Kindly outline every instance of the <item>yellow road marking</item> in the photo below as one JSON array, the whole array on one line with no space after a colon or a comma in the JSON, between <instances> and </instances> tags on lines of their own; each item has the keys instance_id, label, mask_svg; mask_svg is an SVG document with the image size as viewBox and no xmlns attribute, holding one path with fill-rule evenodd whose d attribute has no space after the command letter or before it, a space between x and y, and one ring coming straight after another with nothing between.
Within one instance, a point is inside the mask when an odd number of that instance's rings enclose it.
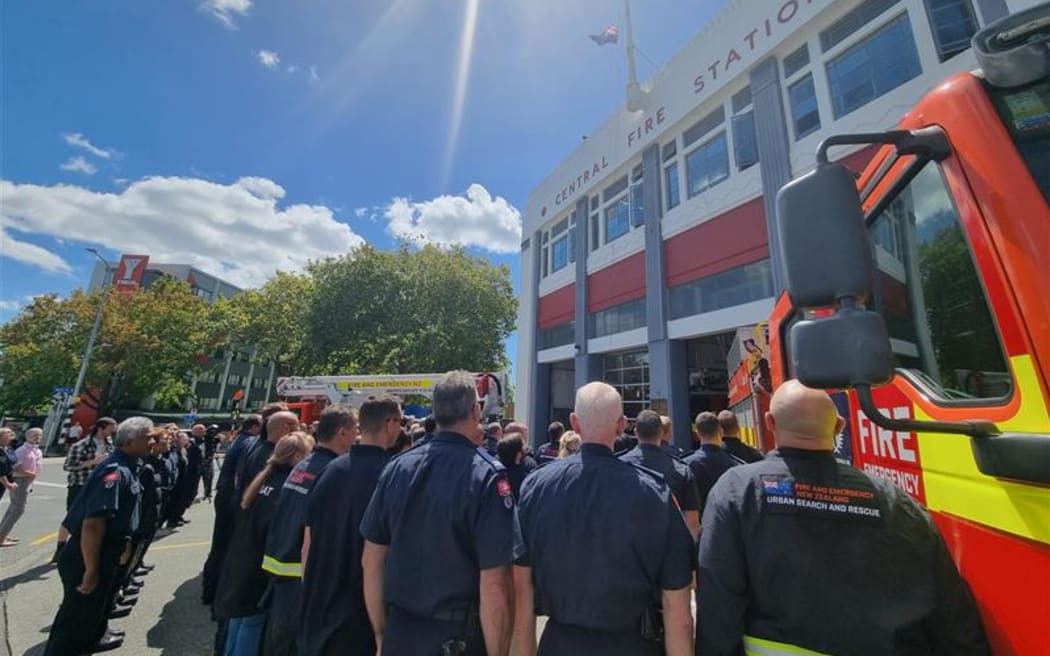
<instances>
[{"instance_id":1,"label":"yellow road marking","mask_svg":"<svg viewBox=\"0 0 1050 656\"><path fill-rule=\"evenodd\" d=\"M211 541L204 541L200 542L196 542L176 544L154 546L150 547L149 551L159 551L206 546L210 545Z\"/></svg>"},{"instance_id":2,"label":"yellow road marking","mask_svg":"<svg viewBox=\"0 0 1050 656\"><path fill-rule=\"evenodd\" d=\"M43 536L31 542L31 546L39 546L54 539L58 536L58 532L56 531Z\"/></svg>"}]
</instances>

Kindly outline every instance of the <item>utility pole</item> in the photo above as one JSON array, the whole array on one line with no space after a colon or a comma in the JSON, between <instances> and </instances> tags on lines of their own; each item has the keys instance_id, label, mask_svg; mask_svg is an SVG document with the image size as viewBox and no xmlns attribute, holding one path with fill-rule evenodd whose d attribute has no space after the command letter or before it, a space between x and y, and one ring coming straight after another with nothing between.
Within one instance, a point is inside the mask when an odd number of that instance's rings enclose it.
<instances>
[{"instance_id":1,"label":"utility pole","mask_svg":"<svg viewBox=\"0 0 1050 656\"><path fill-rule=\"evenodd\" d=\"M110 267L109 262L104 259L95 248L88 248L87 251L91 253L104 265L103 282L103 290L92 328L82 360L72 395L66 398L57 428L50 434L45 452L51 452L56 438L61 432L65 422L62 418L69 412L71 400L80 396L90 362L90 358L99 332L106 302L112 285L108 278Z\"/></svg>"}]
</instances>

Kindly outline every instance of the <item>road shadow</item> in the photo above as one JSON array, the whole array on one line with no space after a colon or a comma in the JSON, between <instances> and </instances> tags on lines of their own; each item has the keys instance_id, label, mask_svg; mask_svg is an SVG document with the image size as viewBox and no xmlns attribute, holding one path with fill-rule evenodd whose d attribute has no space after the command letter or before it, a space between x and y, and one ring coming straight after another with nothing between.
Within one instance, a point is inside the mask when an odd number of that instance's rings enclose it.
<instances>
[{"instance_id":1,"label":"road shadow","mask_svg":"<svg viewBox=\"0 0 1050 656\"><path fill-rule=\"evenodd\" d=\"M159 620L146 634L147 646L153 649L159 649L162 656L211 656L216 624L211 621L209 608L200 603L201 577L199 575L191 579L184 581L174 592L172 599L163 607Z\"/></svg>"},{"instance_id":2,"label":"road shadow","mask_svg":"<svg viewBox=\"0 0 1050 656\"><path fill-rule=\"evenodd\" d=\"M17 586L23 584L41 581L45 579L47 573L56 570L55 566L48 563L43 563L19 574L2 579L0 579L0 594L8 595Z\"/></svg>"}]
</instances>

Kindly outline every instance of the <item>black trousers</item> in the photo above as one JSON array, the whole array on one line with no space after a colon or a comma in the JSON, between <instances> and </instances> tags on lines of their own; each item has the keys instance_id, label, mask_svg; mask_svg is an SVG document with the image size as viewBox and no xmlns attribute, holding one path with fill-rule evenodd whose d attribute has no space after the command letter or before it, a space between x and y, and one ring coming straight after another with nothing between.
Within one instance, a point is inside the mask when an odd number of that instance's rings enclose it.
<instances>
[{"instance_id":1,"label":"black trousers","mask_svg":"<svg viewBox=\"0 0 1050 656\"><path fill-rule=\"evenodd\" d=\"M237 516L234 508L231 504L232 494L217 491L213 503L215 515L211 545L202 573L202 602L207 605L211 604L214 600L222 565L233 533L234 525Z\"/></svg>"},{"instance_id":2,"label":"black trousers","mask_svg":"<svg viewBox=\"0 0 1050 656\"><path fill-rule=\"evenodd\" d=\"M464 656L486 656L486 649L480 627L468 637L466 622L453 622L419 617L391 605L387 611L386 626L383 641L383 653L395 656L442 656L443 652L442 646L451 641L462 641L465 647L464 651L458 652ZM593 652L578 652L581 654Z\"/></svg>"},{"instance_id":3,"label":"black trousers","mask_svg":"<svg viewBox=\"0 0 1050 656\"><path fill-rule=\"evenodd\" d=\"M301 602L301 581L297 579L282 579L274 576L264 597L263 605L267 608L267 620L264 633L263 656L297 656L298 650L299 613Z\"/></svg>"},{"instance_id":4,"label":"black trousers","mask_svg":"<svg viewBox=\"0 0 1050 656\"><path fill-rule=\"evenodd\" d=\"M574 656L578 654L601 654L605 656L659 656L664 653L663 644L643 639L639 632L607 632L590 630L559 623L551 619L546 624L538 649L538 656Z\"/></svg>"},{"instance_id":5,"label":"black trousers","mask_svg":"<svg viewBox=\"0 0 1050 656\"><path fill-rule=\"evenodd\" d=\"M100 551L98 584L90 594L83 595L76 589L81 583L85 568L78 535L72 535L60 554L58 568L63 587L63 599L53 622L45 651L45 656L71 656L86 653L104 636L107 623L108 605L117 582L116 576L120 557L124 549L123 545L105 545Z\"/></svg>"},{"instance_id":6,"label":"black trousers","mask_svg":"<svg viewBox=\"0 0 1050 656\"><path fill-rule=\"evenodd\" d=\"M212 497L213 480L215 472L214 461L213 459L205 459L202 464L202 476L204 487L204 497Z\"/></svg>"}]
</instances>

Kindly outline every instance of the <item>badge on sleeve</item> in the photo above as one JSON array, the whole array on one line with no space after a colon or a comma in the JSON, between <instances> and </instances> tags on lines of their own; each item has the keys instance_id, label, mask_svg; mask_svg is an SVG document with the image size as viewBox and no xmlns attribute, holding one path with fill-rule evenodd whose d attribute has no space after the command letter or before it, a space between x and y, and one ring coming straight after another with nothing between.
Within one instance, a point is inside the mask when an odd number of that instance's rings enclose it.
<instances>
[{"instance_id":1,"label":"badge on sleeve","mask_svg":"<svg viewBox=\"0 0 1050 656\"><path fill-rule=\"evenodd\" d=\"M512 508L514 503L512 488L510 482L505 478L500 478L496 483L496 488L499 495L503 500L504 505L508 509Z\"/></svg>"},{"instance_id":2,"label":"badge on sleeve","mask_svg":"<svg viewBox=\"0 0 1050 656\"><path fill-rule=\"evenodd\" d=\"M107 489L112 488L120 479L120 474L119 470L114 470L109 473L105 474L102 479L104 484Z\"/></svg>"}]
</instances>

